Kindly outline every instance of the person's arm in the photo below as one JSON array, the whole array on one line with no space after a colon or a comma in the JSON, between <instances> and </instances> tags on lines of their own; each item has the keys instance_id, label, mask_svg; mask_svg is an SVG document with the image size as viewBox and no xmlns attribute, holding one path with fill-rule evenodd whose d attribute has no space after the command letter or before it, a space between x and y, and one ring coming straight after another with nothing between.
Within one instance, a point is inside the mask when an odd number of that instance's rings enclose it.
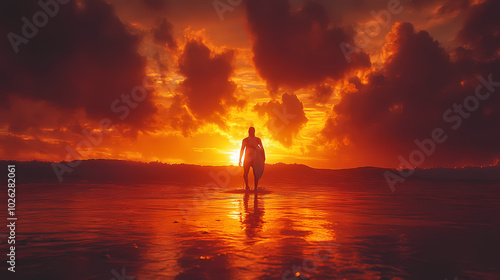
<instances>
[{"instance_id":1,"label":"person's arm","mask_svg":"<svg viewBox=\"0 0 500 280\"><path fill-rule=\"evenodd\" d=\"M239 161L239 166L243 165L242 164L242 157L246 146L245 144L245 140L243 140L240 152Z\"/></svg>"}]
</instances>

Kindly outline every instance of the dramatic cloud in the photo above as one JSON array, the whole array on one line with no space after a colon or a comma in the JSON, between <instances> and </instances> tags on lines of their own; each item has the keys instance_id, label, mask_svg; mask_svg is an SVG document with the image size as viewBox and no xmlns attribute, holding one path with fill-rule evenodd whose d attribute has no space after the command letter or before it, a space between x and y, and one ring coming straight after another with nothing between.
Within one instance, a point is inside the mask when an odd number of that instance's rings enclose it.
<instances>
[{"instance_id":1,"label":"dramatic cloud","mask_svg":"<svg viewBox=\"0 0 500 280\"><path fill-rule=\"evenodd\" d=\"M403 1L399 1L404 5L408 5L412 7L422 11L423 9L432 8L436 9L435 12L438 15L442 15L450 13L467 9L471 5L472 0L422 0L414 1L410 0L406 1L402 0Z\"/></svg>"},{"instance_id":2,"label":"dramatic cloud","mask_svg":"<svg viewBox=\"0 0 500 280\"><path fill-rule=\"evenodd\" d=\"M31 160L35 159L40 160L56 160L60 158L63 159L66 155L66 147L67 143L48 143L36 138L32 139L24 139L18 136L4 135L0 135L0 152L3 159L18 158L22 155L24 160Z\"/></svg>"},{"instance_id":3,"label":"dramatic cloud","mask_svg":"<svg viewBox=\"0 0 500 280\"><path fill-rule=\"evenodd\" d=\"M116 16L112 7L101 0L71 1L67 4L61 5L56 1L39 1L53 4L42 8L38 1L2 1L0 5L0 30L2 38L10 38L0 42L0 98L6 107L10 107L8 96L18 96L38 101L46 101L60 110L69 111L84 110L89 118L97 120L106 117L135 129L146 129L151 124L150 119L155 113L156 109L149 92L135 91L141 102L135 101L131 92L138 86L143 85L146 60L137 53L141 38L131 34L126 27ZM122 95L127 95L130 100L124 100Z\"/></svg>"},{"instance_id":4,"label":"dramatic cloud","mask_svg":"<svg viewBox=\"0 0 500 280\"><path fill-rule=\"evenodd\" d=\"M145 5L154 10L161 10L165 9L169 5L169 1L167 0L141 0Z\"/></svg>"},{"instance_id":5,"label":"dramatic cloud","mask_svg":"<svg viewBox=\"0 0 500 280\"><path fill-rule=\"evenodd\" d=\"M35 101L31 99L18 96L10 96L7 100L7 104L11 107L4 110L0 110L0 127L6 126L9 132L14 133L23 133L30 129L35 132L40 132L41 128L55 128L60 127L66 124L71 124L68 117L69 113L58 109L57 107L45 101ZM78 115L73 118L78 120Z\"/></svg>"},{"instance_id":6,"label":"dramatic cloud","mask_svg":"<svg viewBox=\"0 0 500 280\"><path fill-rule=\"evenodd\" d=\"M497 15L500 10L500 1L494 0L488 0L481 4L472 6L467 12L464 26L459 34L459 39L464 43L471 46L479 57L489 59L487 58L498 57L500 48L500 17Z\"/></svg>"},{"instance_id":7,"label":"dramatic cloud","mask_svg":"<svg viewBox=\"0 0 500 280\"><path fill-rule=\"evenodd\" d=\"M266 126L270 135L286 147L291 147L293 143L294 138L306 124L309 121L305 114L302 102L298 98L295 94L290 94L286 93L281 96L282 101L272 101L265 103L257 104L254 109L258 112L259 116L263 116L267 115L268 119Z\"/></svg>"},{"instance_id":8,"label":"dramatic cloud","mask_svg":"<svg viewBox=\"0 0 500 280\"><path fill-rule=\"evenodd\" d=\"M313 101L317 103L324 104L328 103L333 93L334 89L332 85L325 83L323 83L315 86L312 93L312 97Z\"/></svg>"},{"instance_id":9,"label":"dramatic cloud","mask_svg":"<svg viewBox=\"0 0 500 280\"><path fill-rule=\"evenodd\" d=\"M238 100L235 96L235 92L237 88L236 84L230 79L233 73L233 68L232 63L235 51L229 50L219 54L212 52L206 45L199 41L191 40L186 45L184 51L179 59L179 63L180 73L187 78L180 83L180 91L186 98L187 105L192 114L199 120L215 123L223 125L222 117L227 113L228 107L244 105L244 101Z\"/></svg>"},{"instance_id":10,"label":"dramatic cloud","mask_svg":"<svg viewBox=\"0 0 500 280\"><path fill-rule=\"evenodd\" d=\"M62 0L0 0L0 115L0 158L64 160L68 153L67 144L75 148L91 132L98 133L100 119L109 118L115 127L106 131L103 141L85 155L91 157L211 164L229 164L237 154L238 145L235 140L245 135L249 125L264 126L260 131L262 138L273 140L268 144L269 160L310 164L315 167L338 168L369 165L397 167L400 155L408 159L413 150L421 148L414 141L430 139L435 128L442 128L448 139L437 145L421 166L483 164L500 159L500 96L496 81L500 79L498 0L367 0L345 1L313 0L265 0L225 1L232 8L225 11L223 22L211 1L131 0L74 0L62 5ZM386 18L378 33L362 44L353 42L364 38L359 32L377 21L375 13ZM145 81L157 89L143 91L146 72L152 76ZM354 52L342 43L361 47L362 52ZM349 53L347 60L341 46Z\"/></svg>"},{"instance_id":11,"label":"dramatic cloud","mask_svg":"<svg viewBox=\"0 0 500 280\"><path fill-rule=\"evenodd\" d=\"M173 25L165 19L164 18L162 22L161 23L157 28L153 29L153 34L155 42L156 42L163 45L168 45L169 48L173 50L177 49L177 44L172 34L173 30Z\"/></svg>"},{"instance_id":12,"label":"dramatic cloud","mask_svg":"<svg viewBox=\"0 0 500 280\"><path fill-rule=\"evenodd\" d=\"M410 23L396 24L389 36L385 51L390 54L383 69L372 74L367 83L355 85L359 90L354 93L344 95L339 104L333 107L333 116L327 122L322 134L341 151L345 149L358 156L366 155L370 162L382 162L389 166L399 165L398 155L408 158L408 155L419 146L413 141L429 139L436 128L442 129L448 138L444 143L436 144L435 152L429 154L422 166L465 164L478 164L486 162L493 162L500 157L500 86L484 86L479 90L483 100L479 99L475 89L481 84L475 76L482 76L485 80L500 81L499 61L487 62L475 62L467 56L468 52L464 50L452 60L446 51L424 31L416 32ZM488 97L488 90L496 90Z\"/></svg>"},{"instance_id":13,"label":"dramatic cloud","mask_svg":"<svg viewBox=\"0 0 500 280\"><path fill-rule=\"evenodd\" d=\"M185 101L182 95L177 95L173 97L173 101L167 111L166 117L168 124L173 130L181 132L184 137L188 137L194 131L199 127L200 123L196 121L187 109L185 105Z\"/></svg>"},{"instance_id":14,"label":"dramatic cloud","mask_svg":"<svg viewBox=\"0 0 500 280\"><path fill-rule=\"evenodd\" d=\"M280 87L299 88L324 81L326 78L341 79L351 70L370 67L370 60L367 54L361 52L353 54L349 64L339 45L344 42L354 46L352 36L341 28L334 28L330 26L330 20L323 6L315 2L307 1L304 7L297 11L292 11L288 0L255 0L247 2L247 16L253 43L254 62L261 77L266 80L271 89L275 90Z\"/></svg>"},{"instance_id":15,"label":"dramatic cloud","mask_svg":"<svg viewBox=\"0 0 500 280\"><path fill-rule=\"evenodd\" d=\"M451 13L457 11L462 11L466 9L470 6L471 2L471 0L448 0L443 2L437 12L438 15L441 15Z\"/></svg>"}]
</instances>

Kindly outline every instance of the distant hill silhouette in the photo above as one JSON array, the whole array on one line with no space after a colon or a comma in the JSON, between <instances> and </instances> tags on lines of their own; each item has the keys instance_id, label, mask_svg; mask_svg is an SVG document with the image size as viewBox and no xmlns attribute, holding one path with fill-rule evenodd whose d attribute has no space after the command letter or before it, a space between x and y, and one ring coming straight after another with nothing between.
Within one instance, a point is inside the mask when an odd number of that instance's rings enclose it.
<instances>
[{"instance_id":1,"label":"distant hill silhouette","mask_svg":"<svg viewBox=\"0 0 500 280\"><path fill-rule=\"evenodd\" d=\"M65 173L63 177L63 183L103 183L126 184L145 184L154 183L170 185L203 185L211 183L226 185L232 187L240 187L242 183L242 169L237 167L226 167L202 166L183 164L168 164L157 162L146 163L120 160L109 160L97 159L95 160L84 160L70 173ZM316 169L304 165L279 163L277 164L267 165L262 180L262 185L271 184L275 185L292 183L308 185L315 184L329 185L344 184L352 186L353 181L366 184L377 182L381 184L385 183L384 173L390 169L371 167L365 167L350 169L333 170L329 169ZM416 169L410 180L463 180L486 181L500 181L500 165L489 167L470 167L459 169L440 168L432 169ZM51 162L30 161L26 162L8 161L0 161L1 165L5 167L9 164L15 164L17 168L16 173L18 183L37 183L46 184L59 183Z\"/></svg>"}]
</instances>

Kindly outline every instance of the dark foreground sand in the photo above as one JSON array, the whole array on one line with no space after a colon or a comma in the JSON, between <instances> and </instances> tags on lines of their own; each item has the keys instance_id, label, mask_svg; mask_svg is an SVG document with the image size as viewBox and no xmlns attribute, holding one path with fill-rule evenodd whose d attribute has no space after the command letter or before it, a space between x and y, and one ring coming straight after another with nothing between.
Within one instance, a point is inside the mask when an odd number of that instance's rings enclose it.
<instances>
[{"instance_id":1,"label":"dark foreground sand","mask_svg":"<svg viewBox=\"0 0 500 280\"><path fill-rule=\"evenodd\" d=\"M312 279L500 279L500 215L500 190L495 184L445 181L420 181L404 183L393 195L381 177L380 183L331 182L323 185L308 185L307 182L266 185L268 193L244 194L234 187L214 188L153 184L131 185L101 184L69 184L23 185L18 187L18 231L16 278L6 271L6 262L2 261L0 279L134 279L217 279L292 279L292 275ZM2 256L6 250L4 234L1 238Z\"/></svg>"}]
</instances>

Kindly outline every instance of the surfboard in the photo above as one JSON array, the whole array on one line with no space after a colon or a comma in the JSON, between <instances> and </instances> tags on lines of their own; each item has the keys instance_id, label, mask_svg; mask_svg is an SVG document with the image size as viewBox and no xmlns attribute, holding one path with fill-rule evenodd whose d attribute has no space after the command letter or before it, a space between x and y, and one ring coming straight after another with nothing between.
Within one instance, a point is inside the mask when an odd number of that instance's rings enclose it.
<instances>
[{"instance_id":1,"label":"surfboard","mask_svg":"<svg viewBox=\"0 0 500 280\"><path fill-rule=\"evenodd\" d=\"M264 170L265 164L265 160L263 156L263 152L261 147L259 146L258 146L255 152L256 153L253 164L253 171L255 176L260 179L262 177Z\"/></svg>"}]
</instances>

